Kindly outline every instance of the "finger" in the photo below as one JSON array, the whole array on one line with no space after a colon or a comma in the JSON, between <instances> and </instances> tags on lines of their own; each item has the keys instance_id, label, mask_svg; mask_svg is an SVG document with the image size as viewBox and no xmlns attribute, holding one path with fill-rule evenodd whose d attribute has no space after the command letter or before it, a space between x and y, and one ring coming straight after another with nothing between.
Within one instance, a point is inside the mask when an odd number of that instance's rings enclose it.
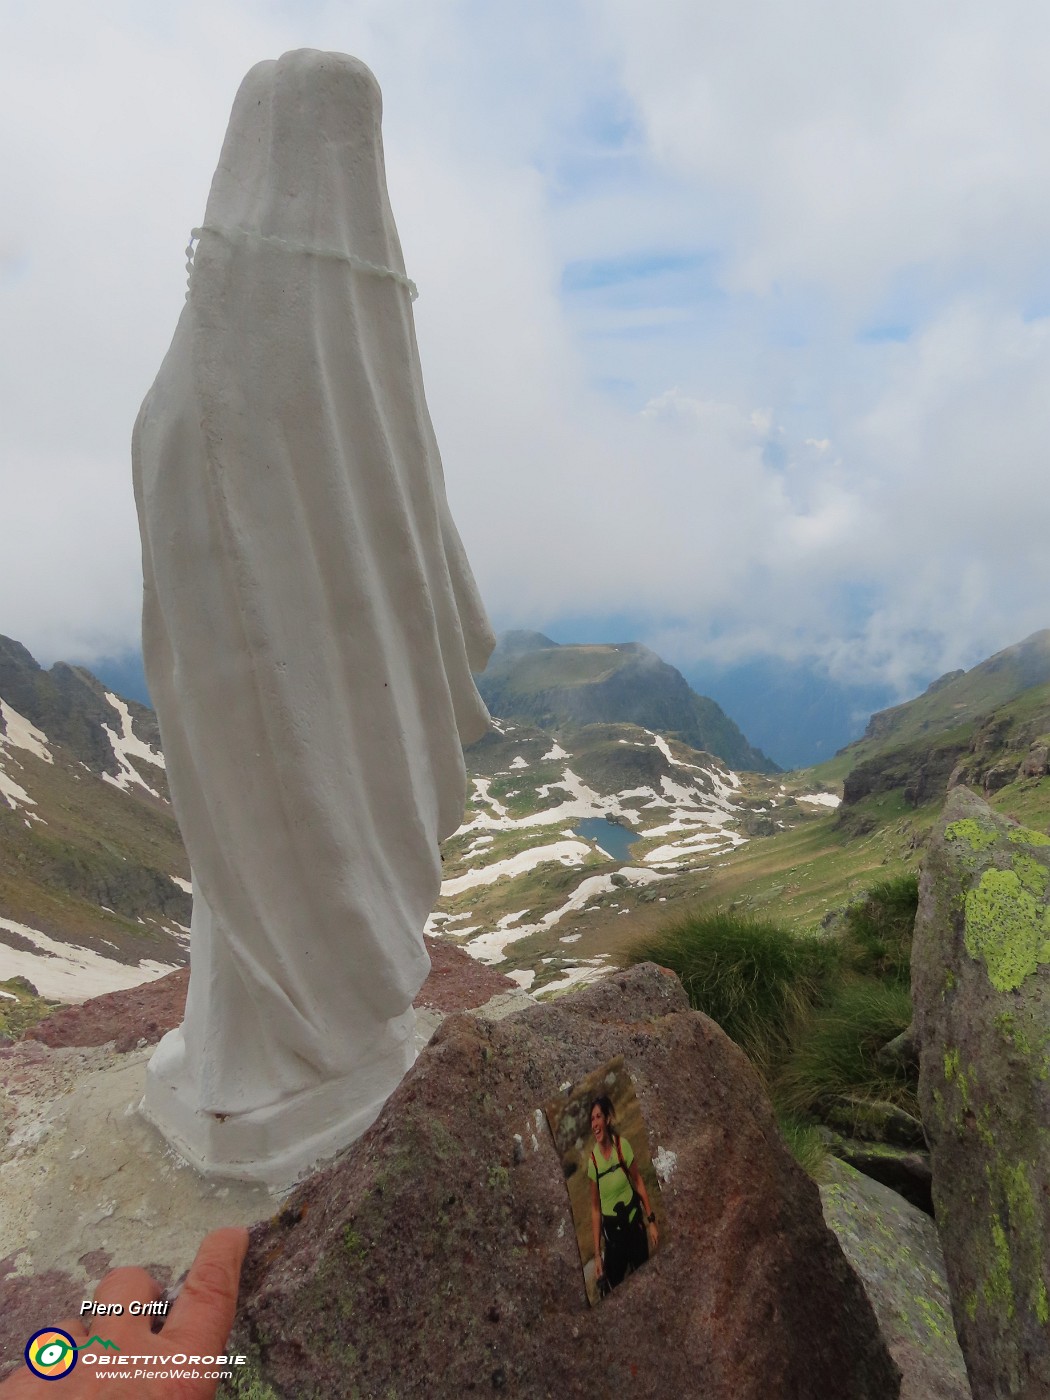
<instances>
[{"instance_id":1,"label":"finger","mask_svg":"<svg viewBox=\"0 0 1050 1400\"><path fill-rule=\"evenodd\" d=\"M81 1317L62 1319L57 1325L58 1329L66 1332L76 1338L78 1332L83 1332L85 1336L88 1334L87 1320Z\"/></svg>"},{"instance_id":2,"label":"finger","mask_svg":"<svg viewBox=\"0 0 1050 1400\"><path fill-rule=\"evenodd\" d=\"M179 1297L174 1304L164 1330L165 1340L170 1344L192 1334L193 1349L206 1351L222 1351L234 1321L241 1268L248 1248L248 1231L242 1228L224 1228L211 1233L202 1242Z\"/></svg>"},{"instance_id":3,"label":"finger","mask_svg":"<svg viewBox=\"0 0 1050 1400\"><path fill-rule=\"evenodd\" d=\"M144 1269L132 1267L124 1267L115 1270L106 1275L97 1286L95 1294L95 1302L103 1304L122 1303L126 1314L128 1304L133 1301L149 1302L161 1296L162 1288Z\"/></svg>"}]
</instances>

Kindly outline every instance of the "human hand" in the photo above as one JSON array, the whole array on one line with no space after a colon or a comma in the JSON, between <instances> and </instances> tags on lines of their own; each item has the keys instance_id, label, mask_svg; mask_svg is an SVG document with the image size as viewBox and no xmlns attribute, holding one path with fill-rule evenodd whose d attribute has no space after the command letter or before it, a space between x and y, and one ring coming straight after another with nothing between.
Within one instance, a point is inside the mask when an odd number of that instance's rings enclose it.
<instances>
[{"instance_id":1,"label":"human hand","mask_svg":"<svg viewBox=\"0 0 1050 1400\"><path fill-rule=\"evenodd\" d=\"M219 1371L233 1369L214 1362L172 1362L171 1357L216 1357L223 1354L234 1319L240 1274L249 1241L246 1229L226 1228L211 1232L201 1244L182 1289L157 1333L151 1330L154 1317L129 1314L130 1302L151 1302L163 1296L161 1287L141 1268L121 1268L109 1273L98 1285L94 1300L99 1303L123 1305L123 1315L69 1319L57 1325L72 1336L81 1352L96 1354L84 1344L96 1333L115 1343L124 1357L150 1358L118 1367L111 1362L98 1366L79 1362L64 1379L60 1400L213 1400L219 1382L211 1377ZM45 1395L54 1400L52 1380L34 1376L27 1367L12 1374L0 1387L0 1400L36 1400ZM116 1355L99 1348L98 1355Z\"/></svg>"}]
</instances>

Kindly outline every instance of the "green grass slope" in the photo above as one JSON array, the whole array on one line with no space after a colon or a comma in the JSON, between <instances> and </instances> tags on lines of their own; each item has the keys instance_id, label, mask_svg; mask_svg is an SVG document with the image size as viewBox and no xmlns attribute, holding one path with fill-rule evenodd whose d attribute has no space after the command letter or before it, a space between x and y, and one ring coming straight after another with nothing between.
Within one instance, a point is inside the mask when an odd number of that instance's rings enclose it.
<instances>
[{"instance_id":1,"label":"green grass slope","mask_svg":"<svg viewBox=\"0 0 1050 1400\"><path fill-rule=\"evenodd\" d=\"M891 748L897 749L973 723L1032 688L1050 683L1050 629L1045 629L1000 652L966 672L954 672L933 683L924 694L904 704L873 715L864 736L841 752L847 770Z\"/></svg>"},{"instance_id":2,"label":"green grass slope","mask_svg":"<svg viewBox=\"0 0 1050 1400\"><path fill-rule=\"evenodd\" d=\"M172 962L185 961L185 950L169 930L171 925L189 925L191 898L170 877L189 878L188 864L173 813L166 803L135 791L123 792L73 762L64 762L65 752L56 744L54 765L19 750L17 776L34 798L33 816L0 803L0 915L63 941L79 944L121 961L133 962L145 957ZM3 934L0 943L15 936Z\"/></svg>"},{"instance_id":3,"label":"green grass slope","mask_svg":"<svg viewBox=\"0 0 1050 1400\"><path fill-rule=\"evenodd\" d=\"M706 875L698 896L706 903L739 907L774 917L799 932L817 926L822 918L857 896L875 880L916 870L920 865L928 833L941 811L950 779L973 787L995 808L1038 830L1050 830L1050 775L1040 771L1040 749L1050 746L1050 680L1030 687L1001 704L978 710L961 720L955 708L916 711L908 722L886 731L881 741L852 746L832 762L791 777L831 785L840 780L845 800L839 809L724 855ZM1004 665L993 677L1011 671L1011 686L1025 670ZM916 733L916 714L931 726L925 733ZM986 697L990 692L974 683L970 695ZM1000 655L1016 660L1019 648ZM850 757L867 754L851 765ZM942 728L934 727L938 712Z\"/></svg>"}]
</instances>

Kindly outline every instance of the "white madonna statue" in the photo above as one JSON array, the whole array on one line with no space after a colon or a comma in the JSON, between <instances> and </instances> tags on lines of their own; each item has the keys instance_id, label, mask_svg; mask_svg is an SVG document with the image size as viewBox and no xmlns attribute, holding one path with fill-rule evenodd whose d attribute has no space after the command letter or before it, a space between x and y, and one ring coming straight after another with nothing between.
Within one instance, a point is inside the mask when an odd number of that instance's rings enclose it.
<instances>
[{"instance_id":1,"label":"white madonna statue","mask_svg":"<svg viewBox=\"0 0 1050 1400\"><path fill-rule=\"evenodd\" d=\"M463 745L481 737L489 721L470 674L484 666L494 641L446 500L441 463L424 395L407 277L385 185L379 87L367 67L349 56L300 50L251 69L237 95L199 236L185 309L135 427L132 455L143 552L145 663L159 719L173 800L194 874L191 975L184 1022L162 1040L149 1065L143 1111L180 1153L203 1171L282 1185L365 1130L414 1058L412 1001L430 968L421 931L440 889L440 842L461 824L465 800Z\"/></svg>"}]
</instances>

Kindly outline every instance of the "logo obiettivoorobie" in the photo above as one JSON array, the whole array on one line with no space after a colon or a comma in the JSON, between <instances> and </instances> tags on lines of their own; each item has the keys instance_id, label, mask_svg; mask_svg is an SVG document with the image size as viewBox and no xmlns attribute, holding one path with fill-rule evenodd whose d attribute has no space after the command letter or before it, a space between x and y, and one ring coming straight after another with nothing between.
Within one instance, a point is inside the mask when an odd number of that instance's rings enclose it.
<instances>
[{"instance_id":1,"label":"logo obiettivoorobie","mask_svg":"<svg viewBox=\"0 0 1050 1400\"><path fill-rule=\"evenodd\" d=\"M87 1350L96 1344L103 1350L119 1353L119 1347L110 1340L105 1340L99 1336L93 1336L86 1343L78 1345L68 1333L59 1328L49 1327L36 1332L27 1342L24 1353L27 1366L34 1375L49 1380L61 1379L71 1373L77 1363L79 1351Z\"/></svg>"},{"instance_id":2,"label":"logo obiettivoorobie","mask_svg":"<svg viewBox=\"0 0 1050 1400\"><path fill-rule=\"evenodd\" d=\"M27 1342L24 1353L27 1366L33 1374L44 1379L55 1380L63 1378L73 1371L78 1359L77 1345L69 1334L58 1328L50 1327L38 1331Z\"/></svg>"}]
</instances>

